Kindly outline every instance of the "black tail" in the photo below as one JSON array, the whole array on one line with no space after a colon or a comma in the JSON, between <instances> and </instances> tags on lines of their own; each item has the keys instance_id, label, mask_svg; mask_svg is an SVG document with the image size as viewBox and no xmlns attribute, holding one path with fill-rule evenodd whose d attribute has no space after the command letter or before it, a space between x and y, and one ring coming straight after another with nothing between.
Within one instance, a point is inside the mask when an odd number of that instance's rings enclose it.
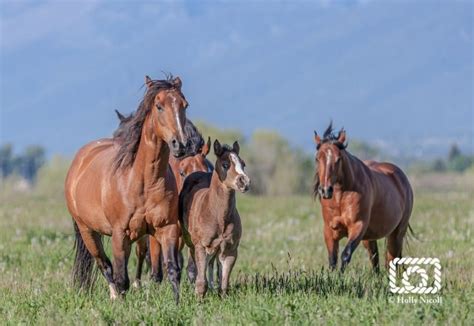
<instances>
[{"instance_id":1,"label":"black tail","mask_svg":"<svg viewBox=\"0 0 474 326\"><path fill-rule=\"evenodd\" d=\"M417 235L412 228L410 224L408 224L409 236L410 236L419 241L420 241L420 240Z\"/></svg>"},{"instance_id":2,"label":"black tail","mask_svg":"<svg viewBox=\"0 0 474 326\"><path fill-rule=\"evenodd\" d=\"M73 283L75 287L81 290L89 291L92 287L94 283L96 276L96 272L94 268L94 259L86 247L83 240L78 228L77 223L73 221L74 226L75 238L74 248L75 250L75 256L73 268Z\"/></svg>"}]
</instances>

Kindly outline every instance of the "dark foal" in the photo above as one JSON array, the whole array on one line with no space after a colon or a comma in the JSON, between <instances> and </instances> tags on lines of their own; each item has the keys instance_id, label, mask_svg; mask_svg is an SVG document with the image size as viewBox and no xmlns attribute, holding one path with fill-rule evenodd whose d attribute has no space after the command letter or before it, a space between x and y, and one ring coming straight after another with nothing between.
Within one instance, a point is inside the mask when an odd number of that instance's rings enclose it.
<instances>
[{"instance_id":1,"label":"dark foal","mask_svg":"<svg viewBox=\"0 0 474 326\"><path fill-rule=\"evenodd\" d=\"M239 144L235 142L232 148L226 145L222 146L217 139L214 143L214 152L217 158L214 172L210 173L197 172L192 174L186 179L180 195L180 221L183 228L183 237L186 244L189 248L197 269L197 273L195 289L197 295L202 298L206 293L208 284L206 276L206 271L210 261L216 256L220 272L219 282L220 292L224 294L228 291L229 278L237 257L242 230L240 217L236 207L235 191L246 192L250 185L250 179L244 171L245 164L239 156Z\"/></svg>"}]
</instances>

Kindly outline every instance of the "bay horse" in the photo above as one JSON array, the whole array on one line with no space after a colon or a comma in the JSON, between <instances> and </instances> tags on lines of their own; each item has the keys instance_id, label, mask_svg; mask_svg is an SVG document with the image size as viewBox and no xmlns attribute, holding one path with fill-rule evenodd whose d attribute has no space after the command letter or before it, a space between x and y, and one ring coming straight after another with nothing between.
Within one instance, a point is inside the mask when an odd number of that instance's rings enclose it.
<instances>
[{"instance_id":1,"label":"bay horse","mask_svg":"<svg viewBox=\"0 0 474 326\"><path fill-rule=\"evenodd\" d=\"M337 136L333 133L332 122L324 133L322 139L315 131L316 155L316 168L314 194L319 197L324 221L324 237L327 248L330 268L335 270L337 263L339 240L344 237L348 237L348 242L341 255L341 271L344 271L361 240L368 251L372 266L375 271L379 271L379 261L377 239L387 237L386 266L395 258L402 256L403 241L407 231L413 206L413 191L407 177L400 168L391 163L371 161L361 161L346 150L346 133L344 129L340 130Z\"/></svg>"},{"instance_id":2,"label":"bay horse","mask_svg":"<svg viewBox=\"0 0 474 326\"><path fill-rule=\"evenodd\" d=\"M239 156L240 147L237 141L232 146L222 145L216 139L213 146L216 157L215 169L212 173L196 172L188 176L185 180L184 185L179 197L179 215L182 228L184 241L190 249L191 255L197 269L197 276L195 284L195 292L202 299L207 291L206 271L210 260L217 256L220 277L219 282L220 292L225 295L228 289L229 277L237 258L239 244L242 233L241 221L236 206L235 192L239 191L243 193L249 190L250 180L248 176L244 171L245 164Z\"/></svg>"},{"instance_id":3,"label":"bay horse","mask_svg":"<svg viewBox=\"0 0 474 326\"><path fill-rule=\"evenodd\" d=\"M213 164L206 158L210 150L211 142L210 138L209 136L206 144L201 134L191 120L186 119L184 130L185 135L187 139L187 144L184 155L178 158L170 155L169 163L175 177L178 189L178 193L181 191L185 177L190 174L197 171L212 172L214 168ZM117 110L115 111L120 122L118 128L114 133L114 137L120 137L122 133L126 132L125 127L126 129L127 122L133 118L133 113L127 116L124 115Z\"/></svg>"},{"instance_id":4,"label":"bay horse","mask_svg":"<svg viewBox=\"0 0 474 326\"><path fill-rule=\"evenodd\" d=\"M75 156L67 175L65 185L65 194L68 209L73 219L75 232L75 257L73 269L73 282L81 289L90 289L93 283L93 273L94 259L109 285L111 300L124 295L130 285L127 267L132 243L147 234L152 235L162 247L169 280L172 285L176 303L179 299L179 278L180 268L177 262L178 242L181 232L178 224L177 207L177 187L175 178L168 164L170 152L176 157L184 156L187 141L183 128L185 121L185 110L188 104L181 90L182 83L179 77L174 78L170 76L165 80L154 80L145 76L146 92L135 114L124 125L122 131L111 138L96 140L82 147ZM113 265L105 254L102 242L102 235L112 236Z\"/></svg>"},{"instance_id":5,"label":"bay horse","mask_svg":"<svg viewBox=\"0 0 474 326\"><path fill-rule=\"evenodd\" d=\"M215 169L212 163L206 158L211 147L210 138L205 142L201 134L191 120L186 119L184 130L187 140L187 144L184 155L178 158L170 156L169 161L170 167L175 177L179 194L181 190L186 176L194 172L200 171L205 172L211 172ZM160 245L152 235L138 240L136 248L136 254L138 258L136 276L133 287L140 288L143 264L145 257L151 268L151 279L160 284L163 278L163 258ZM133 118L133 113L126 117L117 110L115 111L120 122L114 136L116 137L123 133L127 122ZM196 271L192 259L188 259L188 271ZM184 259L180 250L178 254L178 261L181 267ZM180 236L180 249L183 247L182 239Z\"/></svg>"}]
</instances>

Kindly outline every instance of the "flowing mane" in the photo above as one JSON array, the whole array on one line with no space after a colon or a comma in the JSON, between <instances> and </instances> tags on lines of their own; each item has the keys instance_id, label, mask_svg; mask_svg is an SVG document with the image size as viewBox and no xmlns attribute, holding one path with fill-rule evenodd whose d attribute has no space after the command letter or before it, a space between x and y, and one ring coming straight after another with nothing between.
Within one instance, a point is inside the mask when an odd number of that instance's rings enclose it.
<instances>
[{"instance_id":1,"label":"flowing mane","mask_svg":"<svg viewBox=\"0 0 474 326\"><path fill-rule=\"evenodd\" d=\"M338 141L339 137L344 130L344 128L341 128L341 129L336 136L336 134L334 134L334 130L332 124L332 120L329 125L326 129L323 135L323 137L320 144L329 143L336 145L340 149L345 149L347 146L347 144L344 144ZM318 151L320 146L318 146L317 149Z\"/></svg>"},{"instance_id":2,"label":"flowing mane","mask_svg":"<svg viewBox=\"0 0 474 326\"><path fill-rule=\"evenodd\" d=\"M173 77L170 73L165 80L153 80L151 84L148 87L143 99L139 105L138 109L133 113L127 117L120 118L121 122L114 134L113 139L121 146L116 156L114 165L114 169L130 167L134 161L139 147L143 125L146 117L148 114L155 98L158 92L169 89L174 89L180 92L180 90L172 83Z\"/></svg>"},{"instance_id":3,"label":"flowing mane","mask_svg":"<svg viewBox=\"0 0 474 326\"><path fill-rule=\"evenodd\" d=\"M186 123L184 128L184 132L188 140L188 143L186 147L186 153L184 157L189 156L193 156L200 152L205 143L201 133L200 133L195 125L188 119L186 119Z\"/></svg>"},{"instance_id":4,"label":"flowing mane","mask_svg":"<svg viewBox=\"0 0 474 326\"><path fill-rule=\"evenodd\" d=\"M193 156L201 152L203 145L204 147L205 142L202 135L194 124L187 118L184 129L184 132L188 140L188 143L186 148L186 152L183 158L190 156ZM120 121L119 125L113 134L113 139L124 139L127 135L128 126L130 122L134 117L134 113L132 113L127 116L125 116L115 109L117 116Z\"/></svg>"}]
</instances>

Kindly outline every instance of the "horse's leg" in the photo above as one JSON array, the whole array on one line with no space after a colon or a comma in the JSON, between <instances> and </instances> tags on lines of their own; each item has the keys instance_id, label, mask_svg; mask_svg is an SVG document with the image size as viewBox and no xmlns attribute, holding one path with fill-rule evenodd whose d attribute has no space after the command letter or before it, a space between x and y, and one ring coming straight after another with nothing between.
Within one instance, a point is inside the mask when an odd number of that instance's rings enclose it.
<instances>
[{"instance_id":1,"label":"horse's leg","mask_svg":"<svg viewBox=\"0 0 474 326\"><path fill-rule=\"evenodd\" d=\"M138 261L137 260L137 265L135 281L133 282L132 286L136 288L139 288L141 284L142 267L147 253L148 248L147 243L147 239L148 235L145 235L137 241L136 242L136 253Z\"/></svg>"},{"instance_id":2,"label":"horse's leg","mask_svg":"<svg viewBox=\"0 0 474 326\"><path fill-rule=\"evenodd\" d=\"M181 281L181 271L183 270L184 264L184 257L182 251L178 251L178 261L179 273L178 278L179 276L179 284Z\"/></svg>"},{"instance_id":3,"label":"horse's leg","mask_svg":"<svg viewBox=\"0 0 474 326\"><path fill-rule=\"evenodd\" d=\"M347 265L350 261L353 253L359 244L363 236L364 231L364 224L362 221L358 221L350 226L348 229L348 242L343 251L341 255L341 272L345 272L344 271Z\"/></svg>"},{"instance_id":4,"label":"horse's leg","mask_svg":"<svg viewBox=\"0 0 474 326\"><path fill-rule=\"evenodd\" d=\"M208 266L208 262L207 255L204 248L201 246L197 246L195 249L195 262L197 270L197 274L195 286L195 291L198 297L202 299L207 291L207 287L206 270Z\"/></svg>"},{"instance_id":5,"label":"horse's leg","mask_svg":"<svg viewBox=\"0 0 474 326\"><path fill-rule=\"evenodd\" d=\"M218 289L222 288L221 287L222 281L222 265L219 259L216 259L217 273Z\"/></svg>"},{"instance_id":6,"label":"horse's leg","mask_svg":"<svg viewBox=\"0 0 474 326\"><path fill-rule=\"evenodd\" d=\"M179 301L179 282L180 272L178 260L179 242L179 230L177 225L168 225L166 231L162 233L161 244L162 248L163 260L168 274L168 278L173 288L176 303L180 302Z\"/></svg>"},{"instance_id":7,"label":"horse's leg","mask_svg":"<svg viewBox=\"0 0 474 326\"><path fill-rule=\"evenodd\" d=\"M411 206L408 206L399 224L391 234L387 238L387 246L385 266L388 270L390 261L396 258L402 258L402 251L404 239L409 226L409 220L411 213Z\"/></svg>"},{"instance_id":8,"label":"horse's leg","mask_svg":"<svg viewBox=\"0 0 474 326\"><path fill-rule=\"evenodd\" d=\"M209 288L213 289L214 287L214 263L216 260L216 255L209 260L207 273L208 277L208 280Z\"/></svg>"},{"instance_id":9,"label":"horse's leg","mask_svg":"<svg viewBox=\"0 0 474 326\"><path fill-rule=\"evenodd\" d=\"M151 278L154 282L159 283L161 283L163 279L163 274L161 252L161 246L159 242L155 237L149 236L149 249L150 253L151 271Z\"/></svg>"},{"instance_id":10,"label":"horse's leg","mask_svg":"<svg viewBox=\"0 0 474 326\"><path fill-rule=\"evenodd\" d=\"M227 294L230 276L232 270L237 258L237 250L235 250L235 251L225 256L221 255L220 255L219 259L222 265L222 280L220 286L220 291L222 295L226 295Z\"/></svg>"},{"instance_id":11,"label":"horse's leg","mask_svg":"<svg viewBox=\"0 0 474 326\"><path fill-rule=\"evenodd\" d=\"M124 295L129 288L130 284L127 267L131 249L131 241L126 235L123 230L115 229L112 235L112 250L114 258L113 265L113 272L114 282L120 295Z\"/></svg>"},{"instance_id":12,"label":"horse's leg","mask_svg":"<svg viewBox=\"0 0 474 326\"><path fill-rule=\"evenodd\" d=\"M333 232L331 228L330 227L325 225L324 230L324 237L328 253L328 258L330 269L333 270L336 268L337 264L338 254L339 240L335 240L333 236Z\"/></svg>"},{"instance_id":13,"label":"horse's leg","mask_svg":"<svg viewBox=\"0 0 474 326\"><path fill-rule=\"evenodd\" d=\"M402 249L403 245L404 233L396 232L398 231L397 229L388 236L387 241L386 261L385 262L386 267L388 270L390 261L394 259L395 258L401 258L402 256Z\"/></svg>"},{"instance_id":14,"label":"horse's leg","mask_svg":"<svg viewBox=\"0 0 474 326\"><path fill-rule=\"evenodd\" d=\"M190 248L189 249L189 255L188 260L187 271L188 279L191 284L194 284L196 280L197 273L196 262L195 264L194 253L194 249Z\"/></svg>"},{"instance_id":15,"label":"horse's leg","mask_svg":"<svg viewBox=\"0 0 474 326\"><path fill-rule=\"evenodd\" d=\"M85 228L86 229L80 229L81 236L87 249L94 258L101 272L106 279L109 286L110 293L110 297L112 300L117 298L117 293L116 288L114 284L113 277L113 270L112 265L104 250L100 234L89 229Z\"/></svg>"},{"instance_id":16,"label":"horse's leg","mask_svg":"<svg viewBox=\"0 0 474 326\"><path fill-rule=\"evenodd\" d=\"M362 241L365 248L367 249L372 266L374 271L378 273L379 271L379 256L377 242L376 240L365 240L363 241Z\"/></svg>"}]
</instances>

